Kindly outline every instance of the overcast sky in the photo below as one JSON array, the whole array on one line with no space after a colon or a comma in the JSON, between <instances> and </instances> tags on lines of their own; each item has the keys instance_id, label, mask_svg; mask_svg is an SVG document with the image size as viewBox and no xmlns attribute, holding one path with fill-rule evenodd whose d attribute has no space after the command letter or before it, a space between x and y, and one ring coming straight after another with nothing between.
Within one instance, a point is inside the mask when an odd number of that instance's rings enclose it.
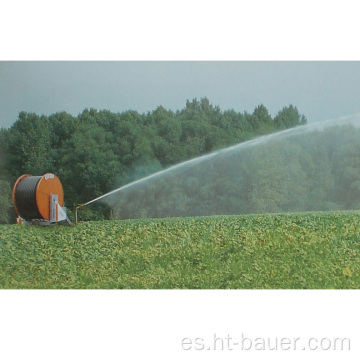
<instances>
[{"instance_id":1,"label":"overcast sky","mask_svg":"<svg viewBox=\"0 0 360 360\"><path fill-rule=\"evenodd\" d=\"M360 62L215 62L91 62L15 62L1 61L0 66L0 127L9 127L17 118L20 111L49 115L56 112L65 111L76 116L86 108L107 109L114 112L121 112L131 109L141 112L151 111L160 105L173 110L184 108L187 99L208 97L212 104L219 105L222 110L231 109L250 112L259 104L264 104L273 116L283 107L293 103L310 121L319 121L360 112Z\"/></svg>"}]
</instances>

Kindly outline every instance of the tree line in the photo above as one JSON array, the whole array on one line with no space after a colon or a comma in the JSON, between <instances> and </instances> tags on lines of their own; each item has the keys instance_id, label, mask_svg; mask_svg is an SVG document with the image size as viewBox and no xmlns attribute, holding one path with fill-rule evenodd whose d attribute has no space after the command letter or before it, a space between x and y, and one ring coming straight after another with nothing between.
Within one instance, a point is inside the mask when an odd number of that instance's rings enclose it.
<instances>
[{"instance_id":1,"label":"tree line","mask_svg":"<svg viewBox=\"0 0 360 360\"><path fill-rule=\"evenodd\" d=\"M11 188L15 180L22 174L42 175L47 172L52 172L58 175L63 185L66 205L71 216L76 205L93 199L120 186L175 164L255 137L300 125L306 124L307 120L294 105L285 106L273 118L264 105L257 106L252 113L238 112L232 109L223 111L217 106L212 105L206 97L187 101L183 109L175 111L169 110L161 106L148 113L141 113L131 110L116 114L107 110L86 109L76 117L62 111L48 116L22 111L10 129L0 128L0 223L13 223L16 217L11 202ZM109 218L111 214L109 206L104 203L84 210L83 216L89 219Z\"/></svg>"}]
</instances>

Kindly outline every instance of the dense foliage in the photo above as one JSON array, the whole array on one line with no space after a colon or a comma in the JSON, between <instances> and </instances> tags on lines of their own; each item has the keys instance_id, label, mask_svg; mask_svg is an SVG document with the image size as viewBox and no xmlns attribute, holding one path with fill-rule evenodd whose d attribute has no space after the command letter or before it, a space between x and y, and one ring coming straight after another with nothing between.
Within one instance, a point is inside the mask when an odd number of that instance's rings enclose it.
<instances>
[{"instance_id":1,"label":"dense foliage","mask_svg":"<svg viewBox=\"0 0 360 360\"><path fill-rule=\"evenodd\" d=\"M306 118L298 112L297 108L291 105L282 109L273 119L264 105L257 106L253 113L239 113L233 110L221 111L219 107L211 105L207 97L186 102L185 108L175 112L160 106L155 110L146 114L130 111L115 113L105 110L86 109L76 117L64 112L47 116L21 112L17 120L10 129L0 129L0 223L6 223L15 219L10 203L11 187L17 177L25 173L36 175L52 172L59 176L64 188L66 205L70 211L78 204L91 200L119 186L174 164L226 146L238 143L260 135L306 123ZM93 218L109 217L109 208L103 204L90 209L86 208L82 217Z\"/></svg>"},{"instance_id":2,"label":"dense foliage","mask_svg":"<svg viewBox=\"0 0 360 360\"><path fill-rule=\"evenodd\" d=\"M12 212L11 195L11 191L10 182L7 178L5 169L6 163L6 143L5 141L7 133L7 130L3 129L0 129L0 224L9 223L10 219L13 214Z\"/></svg>"},{"instance_id":3,"label":"dense foliage","mask_svg":"<svg viewBox=\"0 0 360 360\"><path fill-rule=\"evenodd\" d=\"M340 213L319 213L267 215L224 216L214 217L90 222L71 227L29 227L13 225L0 225L0 288L118 288L135 289L142 288L161 289L183 288L220 289L226 288L237 289L281 289L331 289L358 288L360 281L360 212L344 212Z\"/></svg>"}]
</instances>

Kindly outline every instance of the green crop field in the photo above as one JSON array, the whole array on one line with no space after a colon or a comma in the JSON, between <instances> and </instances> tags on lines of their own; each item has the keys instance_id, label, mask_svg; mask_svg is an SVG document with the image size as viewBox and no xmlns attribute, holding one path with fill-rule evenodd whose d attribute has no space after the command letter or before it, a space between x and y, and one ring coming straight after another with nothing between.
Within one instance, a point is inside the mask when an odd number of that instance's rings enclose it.
<instances>
[{"instance_id":1,"label":"green crop field","mask_svg":"<svg viewBox=\"0 0 360 360\"><path fill-rule=\"evenodd\" d=\"M42 228L13 225L0 225L0 288L62 288L172 289L176 288L195 289L291 289L360 288L360 212L338 212L334 213L314 213L207 217L89 222L70 227L60 226Z\"/></svg>"}]
</instances>

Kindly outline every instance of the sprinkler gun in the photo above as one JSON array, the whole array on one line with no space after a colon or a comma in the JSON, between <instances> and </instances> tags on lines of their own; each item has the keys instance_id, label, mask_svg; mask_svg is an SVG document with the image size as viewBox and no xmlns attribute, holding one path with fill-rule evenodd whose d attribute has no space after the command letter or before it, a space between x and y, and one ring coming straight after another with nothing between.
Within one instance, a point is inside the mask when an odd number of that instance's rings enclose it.
<instances>
[{"instance_id":1,"label":"sprinkler gun","mask_svg":"<svg viewBox=\"0 0 360 360\"><path fill-rule=\"evenodd\" d=\"M77 212L79 208L86 206L107 196L113 194L113 193L118 191L118 189L117 189L110 192L98 197L83 204L78 204L78 205L75 209L75 223L77 223Z\"/></svg>"},{"instance_id":2,"label":"sprinkler gun","mask_svg":"<svg viewBox=\"0 0 360 360\"><path fill-rule=\"evenodd\" d=\"M75 209L75 224L79 223L78 222L78 218L77 213L79 208L83 207L87 204L79 204Z\"/></svg>"}]
</instances>

